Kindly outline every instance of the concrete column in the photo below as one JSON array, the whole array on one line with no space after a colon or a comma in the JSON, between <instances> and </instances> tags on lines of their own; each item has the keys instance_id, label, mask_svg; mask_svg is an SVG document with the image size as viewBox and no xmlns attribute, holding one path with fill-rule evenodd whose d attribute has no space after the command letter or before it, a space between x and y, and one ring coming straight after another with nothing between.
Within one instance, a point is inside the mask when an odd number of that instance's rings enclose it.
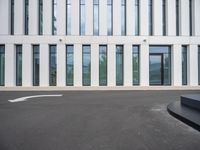
<instances>
[{"instance_id":1,"label":"concrete column","mask_svg":"<svg viewBox=\"0 0 200 150\"><path fill-rule=\"evenodd\" d=\"M77 0L73 0L71 1L72 3L72 17L73 15L72 20L72 35L79 35L79 1Z\"/></svg>"},{"instance_id":2,"label":"concrete column","mask_svg":"<svg viewBox=\"0 0 200 150\"><path fill-rule=\"evenodd\" d=\"M135 35L135 29L134 31L135 27L135 15L134 17L135 11L135 4L133 0L127 0L126 3L126 11L127 19L126 17L127 21L126 26L127 31L127 35L132 36L130 35Z\"/></svg>"},{"instance_id":3,"label":"concrete column","mask_svg":"<svg viewBox=\"0 0 200 150\"><path fill-rule=\"evenodd\" d=\"M11 87L16 86L16 57L15 46L12 44L6 44L5 47L5 86L7 87Z\"/></svg>"},{"instance_id":4,"label":"concrete column","mask_svg":"<svg viewBox=\"0 0 200 150\"><path fill-rule=\"evenodd\" d=\"M162 35L163 31L162 33L163 30L162 29L162 21L163 23L162 18L162 0L153 0L153 34L156 36Z\"/></svg>"},{"instance_id":5,"label":"concrete column","mask_svg":"<svg viewBox=\"0 0 200 150\"><path fill-rule=\"evenodd\" d=\"M149 31L148 30L148 14L149 16L148 11L148 0L141 0L140 3L140 35L148 35Z\"/></svg>"},{"instance_id":6,"label":"concrete column","mask_svg":"<svg viewBox=\"0 0 200 150\"><path fill-rule=\"evenodd\" d=\"M43 34L46 35L52 35L52 2L48 0L43 0Z\"/></svg>"},{"instance_id":7,"label":"concrete column","mask_svg":"<svg viewBox=\"0 0 200 150\"><path fill-rule=\"evenodd\" d=\"M32 67L33 66L32 61L33 63L32 59L33 61L32 46L29 44L23 44L22 51L22 86L32 86L32 76L33 78L32 73L33 75L32 70L33 70Z\"/></svg>"},{"instance_id":8,"label":"concrete column","mask_svg":"<svg viewBox=\"0 0 200 150\"><path fill-rule=\"evenodd\" d=\"M10 21L9 19L10 17L10 1L8 0L1 0L0 3L0 18L1 22L0 25L1 23L0 27L1 25L0 30L0 35L6 35L10 34L10 23L9 25Z\"/></svg>"},{"instance_id":9,"label":"concrete column","mask_svg":"<svg viewBox=\"0 0 200 150\"><path fill-rule=\"evenodd\" d=\"M175 86L181 86L182 84L182 49L181 45L173 45L172 48L171 53L172 51L172 55L171 59L172 65L171 64L172 70L172 76L171 74L172 80L172 85Z\"/></svg>"},{"instance_id":10,"label":"concrete column","mask_svg":"<svg viewBox=\"0 0 200 150\"><path fill-rule=\"evenodd\" d=\"M99 14L100 12L99 17L99 26L100 24L99 29L99 35L105 35L103 36L107 35L107 11L108 13L107 8L107 0L101 0L99 4Z\"/></svg>"},{"instance_id":11,"label":"concrete column","mask_svg":"<svg viewBox=\"0 0 200 150\"><path fill-rule=\"evenodd\" d=\"M29 22L29 34L32 35L37 35L38 33L38 17L39 1L37 0L30 0L29 5L29 15L30 13L29 18L30 21Z\"/></svg>"},{"instance_id":12,"label":"concrete column","mask_svg":"<svg viewBox=\"0 0 200 150\"><path fill-rule=\"evenodd\" d=\"M66 53L65 44L58 44L57 47L57 86L65 86L66 84Z\"/></svg>"},{"instance_id":13,"label":"concrete column","mask_svg":"<svg viewBox=\"0 0 200 150\"><path fill-rule=\"evenodd\" d=\"M166 3L166 11L167 25L166 24L167 35L171 36L175 36L176 34L176 14L175 16L176 12L176 1L174 0L167 0Z\"/></svg>"},{"instance_id":14,"label":"concrete column","mask_svg":"<svg viewBox=\"0 0 200 150\"><path fill-rule=\"evenodd\" d=\"M181 0L180 3L180 34L183 36L189 36L189 0Z\"/></svg>"},{"instance_id":15,"label":"concrete column","mask_svg":"<svg viewBox=\"0 0 200 150\"><path fill-rule=\"evenodd\" d=\"M66 0L57 0L57 35L66 35Z\"/></svg>"},{"instance_id":16,"label":"concrete column","mask_svg":"<svg viewBox=\"0 0 200 150\"><path fill-rule=\"evenodd\" d=\"M24 0L17 0L19 1L15 1L14 8L14 34L17 35L23 35L24 33Z\"/></svg>"},{"instance_id":17,"label":"concrete column","mask_svg":"<svg viewBox=\"0 0 200 150\"><path fill-rule=\"evenodd\" d=\"M107 72L108 70L107 74L108 72L108 86L116 86L116 46L113 44L109 44L108 47L107 55L108 55L107 63L108 67Z\"/></svg>"},{"instance_id":18,"label":"concrete column","mask_svg":"<svg viewBox=\"0 0 200 150\"><path fill-rule=\"evenodd\" d=\"M114 0L113 3L113 35L117 35L117 36L121 35L121 0Z\"/></svg>"},{"instance_id":19,"label":"concrete column","mask_svg":"<svg viewBox=\"0 0 200 150\"><path fill-rule=\"evenodd\" d=\"M93 0L86 0L86 35L93 35Z\"/></svg>"},{"instance_id":20,"label":"concrete column","mask_svg":"<svg viewBox=\"0 0 200 150\"><path fill-rule=\"evenodd\" d=\"M44 86L49 86L49 45L47 44L41 44L40 47L40 86L46 87Z\"/></svg>"},{"instance_id":21,"label":"concrete column","mask_svg":"<svg viewBox=\"0 0 200 150\"><path fill-rule=\"evenodd\" d=\"M132 86L132 44L125 44L124 47L124 86Z\"/></svg>"},{"instance_id":22,"label":"concrete column","mask_svg":"<svg viewBox=\"0 0 200 150\"><path fill-rule=\"evenodd\" d=\"M188 85L193 86L197 86L198 84L198 46L196 45L191 45L189 46L188 55Z\"/></svg>"},{"instance_id":23,"label":"concrete column","mask_svg":"<svg viewBox=\"0 0 200 150\"><path fill-rule=\"evenodd\" d=\"M143 86L149 86L149 46L146 44L142 44L140 48L140 85Z\"/></svg>"},{"instance_id":24,"label":"concrete column","mask_svg":"<svg viewBox=\"0 0 200 150\"><path fill-rule=\"evenodd\" d=\"M200 0L194 0L194 6L193 4L194 8L194 35L196 36L200 36L200 18L199 20L200 16Z\"/></svg>"},{"instance_id":25,"label":"concrete column","mask_svg":"<svg viewBox=\"0 0 200 150\"><path fill-rule=\"evenodd\" d=\"M82 45L80 44L75 44L74 47L74 86L82 86Z\"/></svg>"},{"instance_id":26,"label":"concrete column","mask_svg":"<svg viewBox=\"0 0 200 150\"><path fill-rule=\"evenodd\" d=\"M99 49L98 44L92 44L91 47L91 86L98 86L99 84Z\"/></svg>"}]
</instances>

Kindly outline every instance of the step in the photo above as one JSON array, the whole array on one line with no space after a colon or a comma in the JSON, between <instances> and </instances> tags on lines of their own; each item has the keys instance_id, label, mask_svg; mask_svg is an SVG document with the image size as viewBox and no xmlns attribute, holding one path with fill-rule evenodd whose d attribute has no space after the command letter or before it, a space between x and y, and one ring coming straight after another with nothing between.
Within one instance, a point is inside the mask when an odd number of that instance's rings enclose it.
<instances>
[{"instance_id":1,"label":"step","mask_svg":"<svg viewBox=\"0 0 200 150\"><path fill-rule=\"evenodd\" d=\"M200 94L188 94L186 95L182 95L181 98L181 104L186 106L191 107L191 108L200 110Z\"/></svg>"}]
</instances>

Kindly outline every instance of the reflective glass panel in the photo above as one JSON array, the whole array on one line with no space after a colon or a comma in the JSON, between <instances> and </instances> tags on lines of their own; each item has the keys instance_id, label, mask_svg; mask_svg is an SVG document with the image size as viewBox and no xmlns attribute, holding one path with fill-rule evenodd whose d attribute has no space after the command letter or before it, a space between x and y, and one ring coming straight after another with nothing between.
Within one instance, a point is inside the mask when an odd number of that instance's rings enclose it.
<instances>
[{"instance_id":1,"label":"reflective glass panel","mask_svg":"<svg viewBox=\"0 0 200 150\"><path fill-rule=\"evenodd\" d=\"M67 35L71 35L71 24L72 14L71 10L72 12L71 5L71 0L66 0L66 5L67 3L66 10L66 17L67 15L66 22L67 20L66 25L67 25L66 28L66 33Z\"/></svg>"},{"instance_id":2,"label":"reflective glass panel","mask_svg":"<svg viewBox=\"0 0 200 150\"><path fill-rule=\"evenodd\" d=\"M39 19L38 27L39 35L42 35L43 33L43 0L39 0L39 15L38 19Z\"/></svg>"},{"instance_id":3,"label":"reflective glass panel","mask_svg":"<svg viewBox=\"0 0 200 150\"><path fill-rule=\"evenodd\" d=\"M108 10L107 15L107 35L112 35L113 33L113 0L107 0L107 10L108 8L107 12Z\"/></svg>"},{"instance_id":4,"label":"reflective glass panel","mask_svg":"<svg viewBox=\"0 0 200 150\"><path fill-rule=\"evenodd\" d=\"M72 86L73 84L74 67L74 62L73 58L74 52L73 54L74 48L72 45L67 45L66 48L66 85L68 86Z\"/></svg>"},{"instance_id":5,"label":"reflective glass panel","mask_svg":"<svg viewBox=\"0 0 200 150\"><path fill-rule=\"evenodd\" d=\"M39 58L39 45L33 45L33 86L39 86L39 77L40 69L39 68L40 64L39 61L40 63Z\"/></svg>"},{"instance_id":6,"label":"reflective glass panel","mask_svg":"<svg viewBox=\"0 0 200 150\"><path fill-rule=\"evenodd\" d=\"M121 0L121 35L126 35L126 0Z\"/></svg>"},{"instance_id":7,"label":"reflective glass panel","mask_svg":"<svg viewBox=\"0 0 200 150\"><path fill-rule=\"evenodd\" d=\"M29 0L25 0L25 31L24 29L25 35L28 35L28 31L29 21Z\"/></svg>"},{"instance_id":8,"label":"reflective glass panel","mask_svg":"<svg viewBox=\"0 0 200 150\"><path fill-rule=\"evenodd\" d=\"M5 82L5 46L4 45L0 45L0 86L4 86Z\"/></svg>"},{"instance_id":9,"label":"reflective glass panel","mask_svg":"<svg viewBox=\"0 0 200 150\"><path fill-rule=\"evenodd\" d=\"M150 85L171 85L171 50L170 46L150 46L150 50L149 71L149 79Z\"/></svg>"},{"instance_id":10,"label":"reflective glass panel","mask_svg":"<svg viewBox=\"0 0 200 150\"><path fill-rule=\"evenodd\" d=\"M80 35L85 35L85 24L86 26L85 21L86 21L85 14L86 16L85 11L85 0L80 0Z\"/></svg>"},{"instance_id":11,"label":"reflective glass panel","mask_svg":"<svg viewBox=\"0 0 200 150\"><path fill-rule=\"evenodd\" d=\"M182 85L187 85L187 46L182 46Z\"/></svg>"},{"instance_id":12,"label":"reflective glass panel","mask_svg":"<svg viewBox=\"0 0 200 150\"><path fill-rule=\"evenodd\" d=\"M52 86L56 86L57 71L56 52L56 45L50 45L49 58L49 66L50 64L49 69L49 85Z\"/></svg>"},{"instance_id":13,"label":"reflective glass panel","mask_svg":"<svg viewBox=\"0 0 200 150\"><path fill-rule=\"evenodd\" d=\"M93 27L94 25L93 34L95 35L99 35L99 0L93 0L94 3L92 4L94 5L93 8L93 14L94 12L93 17Z\"/></svg>"},{"instance_id":14,"label":"reflective glass panel","mask_svg":"<svg viewBox=\"0 0 200 150\"><path fill-rule=\"evenodd\" d=\"M140 74L139 72L140 72L139 66L140 68L139 63L139 46L133 46L132 52L132 56L133 68L133 85L139 85L139 84L140 76L139 78Z\"/></svg>"},{"instance_id":15,"label":"reflective glass panel","mask_svg":"<svg viewBox=\"0 0 200 150\"><path fill-rule=\"evenodd\" d=\"M99 85L102 86L106 86L107 84L107 46L105 45L101 45L103 46L99 46Z\"/></svg>"},{"instance_id":16,"label":"reflective glass panel","mask_svg":"<svg viewBox=\"0 0 200 150\"><path fill-rule=\"evenodd\" d=\"M139 0L134 0L135 2L135 35L139 35L139 24L140 18L139 15L140 17L139 9L140 11L139 6Z\"/></svg>"},{"instance_id":17,"label":"reflective glass panel","mask_svg":"<svg viewBox=\"0 0 200 150\"><path fill-rule=\"evenodd\" d=\"M83 62L82 72L83 71L82 73L84 74L82 74L83 78L83 86L90 86L91 82L91 47L89 46L84 45L83 48L83 60L82 58Z\"/></svg>"},{"instance_id":18,"label":"reflective glass panel","mask_svg":"<svg viewBox=\"0 0 200 150\"><path fill-rule=\"evenodd\" d=\"M123 46L121 45L117 45L116 48L116 85L118 86L123 85Z\"/></svg>"},{"instance_id":19,"label":"reflective glass panel","mask_svg":"<svg viewBox=\"0 0 200 150\"><path fill-rule=\"evenodd\" d=\"M22 86L22 45L16 45L16 86Z\"/></svg>"},{"instance_id":20,"label":"reflective glass panel","mask_svg":"<svg viewBox=\"0 0 200 150\"><path fill-rule=\"evenodd\" d=\"M57 33L57 0L52 0L53 5L52 3L53 6L52 7L52 35L56 35Z\"/></svg>"}]
</instances>

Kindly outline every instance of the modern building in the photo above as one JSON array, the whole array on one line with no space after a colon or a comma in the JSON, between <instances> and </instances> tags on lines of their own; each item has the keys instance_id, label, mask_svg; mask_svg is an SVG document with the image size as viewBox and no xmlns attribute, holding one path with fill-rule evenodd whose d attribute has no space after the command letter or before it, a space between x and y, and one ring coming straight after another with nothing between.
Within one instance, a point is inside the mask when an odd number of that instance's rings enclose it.
<instances>
[{"instance_id":1,"label":"modern building","mask_svg":"<svg viewBox=\"0 0 200 150\"><path fill-rule=\"evenodd\" d=\"M0 85L5 87L26 86L56 86L60 87L69 86L151 86L155 85L172 86L198 86L200 83L200 0L0 0Z\"/></svg>"}]
</instances>

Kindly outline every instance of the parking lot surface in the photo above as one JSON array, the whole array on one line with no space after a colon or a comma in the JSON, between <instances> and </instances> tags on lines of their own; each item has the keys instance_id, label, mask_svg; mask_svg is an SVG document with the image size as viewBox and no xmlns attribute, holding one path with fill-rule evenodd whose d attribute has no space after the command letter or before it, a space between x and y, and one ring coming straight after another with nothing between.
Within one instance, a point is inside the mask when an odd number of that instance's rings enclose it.
<instances>
[{"instance_id":1,"label":"parking lot surface","mask_svg":"<svg viewBox=\"0 0 200 150\"><path fill-rule=\"evenodd\" d=\"M170 102L179 100L181 94L200 93L200 91L76 91L34 92L21 92L0 92L0 150L197 150L200 146L200 132L197 131L168 114L166 107ZM38 97L27 98L25 101L12 102L8 101L18 98L37 95ZM39 95L46 95L46 97L39 97Z\"/></svg>"}]
</instances>

